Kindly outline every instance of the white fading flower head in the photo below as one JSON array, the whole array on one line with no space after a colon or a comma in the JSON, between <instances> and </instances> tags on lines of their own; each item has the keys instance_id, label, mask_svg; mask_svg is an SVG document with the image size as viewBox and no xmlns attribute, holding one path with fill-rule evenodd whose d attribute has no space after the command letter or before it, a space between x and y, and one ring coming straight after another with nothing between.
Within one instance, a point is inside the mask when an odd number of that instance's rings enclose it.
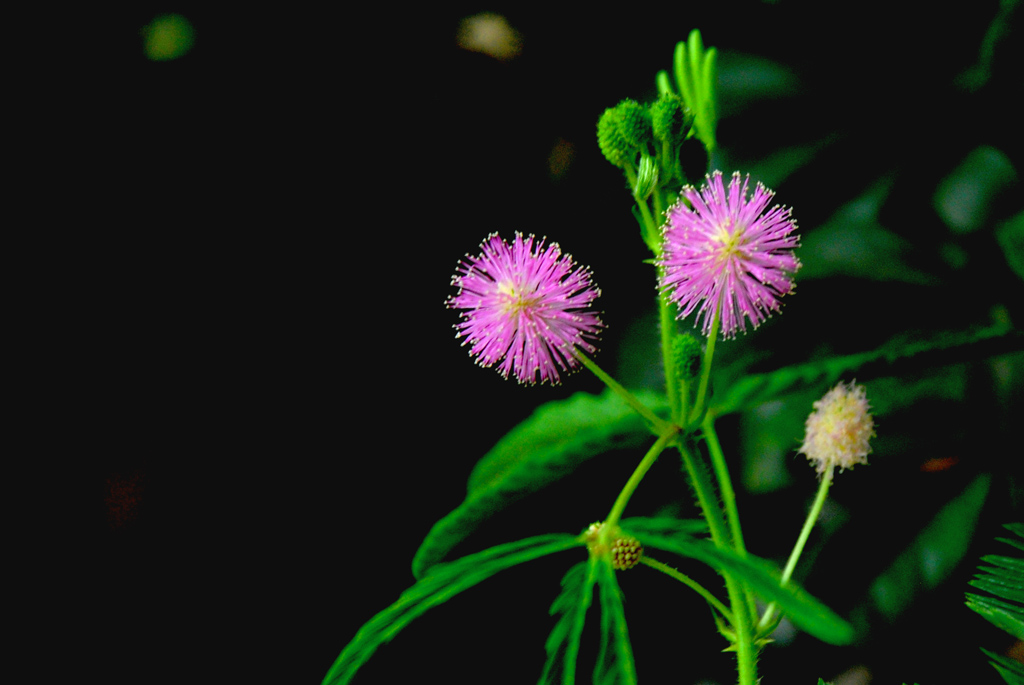
<instances>
[{"instance_id":1,"label":"white fading flower head","mask_svg":"<svg viewBox=\"0 0 1024 685\"><path fill-rule=\"evenodd\" d=\"M867 455L872 451L868 440L876 435L865 388L854 383L846 384L841 382L813 404L814 410L806 420L806 432L803 444L799 451L814 463L819 474L824 474L837 467L841 470L851 468L856 464L867 464Z\"/></svg>"}]
</instances>

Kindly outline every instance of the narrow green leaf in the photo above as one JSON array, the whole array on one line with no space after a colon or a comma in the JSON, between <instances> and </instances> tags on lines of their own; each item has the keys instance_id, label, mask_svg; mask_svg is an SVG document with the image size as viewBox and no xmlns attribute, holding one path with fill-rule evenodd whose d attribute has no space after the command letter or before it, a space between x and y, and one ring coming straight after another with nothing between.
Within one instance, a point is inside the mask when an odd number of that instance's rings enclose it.
<instances>
[{"instance_id":1,"label":"narrow green leaf","mask_svg":"<svg viewBox=\"0 0 1024 685\"><path fill-rule=\"evenodd\" d=\"M670 95L674 93L668 73L663 69L656 74L656 85L660 96L661 95Z\"/></svg>"},{"instance_id":2,"label":"narrow green leaf","mask_svg":"<svg viewBox=\"0 0 1024 685\"><path fill-rule=\"evenodd\" d=\"M979 566L980 573L968 584L983 591L988 592L1002 599L1020 603L1024 606L1024 574L991 567Z\"/></svg>"},{"instance_id":3,"label":"narrow green leaf","mask_svg":"<svg viewBox=\"0 0 1024 685\"><path fill-rule=\"evenodd\" d=\"M717 416L751 408L784 394L810 388L833 385L845 374L855 371L864 372L870 375L897 375L915 367L944 365L1012 351L1024 350L1024 335L1007 324L1001 323L975 332L947 333L930 340L910 343L900 340L890 342L872 351L790 366L768 373L748 375L738 380L719 396L710 411Z\"/></svg>"},{"instance_id":4,"label":"narrow green leaf","mask_svg":"<svg viewBox=\"0 0 1024 685\"><path fill-rule=\"evenodd\" d=\"M819 677L818 684L819 685L829 685L829 684L825 682L822 678Z\"/></svg>"},{"instance_id":5,"label":"narrow green leaf","mask_svg":"<svg viewBox=\"0 0 1024 685\"><path fill-rule=\"evenodd\" d=\"M1011 578L1019 578L1024 575L1024 559L995 555L986 555L981 558L982 562L990 564L998 568L988 569L984 569L992 573L1001 573Z\"/></svg>"},{"instance_id":6,"label":"narrow green leaf","mask_svg":"<svg viewBox=\"0 0 1024 685\"><path fill-rule=\"evenodd\" d=\"M1018 639L1024 640L1024 613L1018 605L1002 601L998 599L979 595L972 593L965 593L967 606L990 622Z\"/></svg>"},{"instance_id":7,"label":"narrow green leaf","mask_svg":"<svg viewBox=\"0 0 1024 685\"><path fill-rule=\"evenodd\" d=\"M1024 542L1016 539L1009 538L997 537L996 540L1002 542L1006 543L1018 549L1019 550L1024 551Z\"/></svg>"},{"instance_id":8,"label":"narrow green leaf","mask_svg":"<svg viewBox=\"0 0 1024 685\"><path fill-rule=\"evenodd\" d=\"M595 685L635 685L637 681L634 659L628 633L621 592L609 557L594 558L593 564L598 585L601 608L601 644L593 681Z\"/></svg>"},{"instance_id":9,"label":"narrow green leaf","mask_svg":"<svg viewBox=\"0 0 1024 685\"><path fill-rule=\"evenodd\" d=\"M429 574L422 578L400 596L396 602L376 615L359 630L351 642L346 646L325 677L321 685L340 685L349 681L380 645L391 640L410 623L431 608L441 604L462 592L501 571L534 559L582 545L577 536L565 534L553 534L533 537L493 547L448 563L434 566Z\"/></svg>"},{"instance_id":10,"label":"narrow green leaf","mask_svg":"<svg viewBox=\"0 0 1024 685\"><path fill-rule=\"evenodd\" d=\"M999 555L984 555L979 566L979 572L969 584L992 595L988 596L965 592L967 606L993 624L1020 640L1024 640L1024 559ZM1024 526L1017 523L1004 526L1019 536L1024 536ZM1005 538L996 539L1019 548L1017 540Z\"/></svg>"},{"instance_id":11,"label":"narrow green leaf","mask_svg":"<svg viewBox=\"0 0 1024 685\"><path fill-rule=\"evenodd\" d=\"M687 62L686 66L688 78L693 88L695 99L693 106L694 111L702 110L702 95L703 89L701 81L704 51L703 45L699 30L695 29L688 35L687 46Z\"/></svg>"},{"instance_id":12,"label":"narrow green leaf","mask_svg":"<svg viewBox=\"0 0 1024 685\"><path fill-rule=\"evenodd\" d=\"M982 648L982 651L991 659L990 663L1000 674L1008 685L1024 685L1024 665L1014 660L994 653Z\"/></svg>"},{"instance_id":13,"label":"narrow green leaf","mask_svg":"<svg viewBox=\"0 0 1024 685\"><path fill-rule=\"evenodd\" d=\"M668 536L678 535L688 537L706 536L708 532L707 522L702 519L678 519L670 517L631 517L620 520L620 526L631 529L636 528L646 533Z\"/></svg>"},{"instance_id":14,"label":"narrow green leaf","mask_svg":"<svg viewBox=\"0 0 1024 685\"><path fill-rule=\"evenodd\" d=\"M828 643L839 645L849 644L853 640L854 632L852 626L826 606L793 583L781 587L779 571L770 563L751 555L741 557L731 550L718 548L706 539L689 538L683 535L667 536L647 530L641 518L621 521L621 529L639 540L644 546L699 560L720 571L726 571L748 584L753 591L767 602L775 602L793 623L808 633Z\"/></svg>"},{"instance_id":15,"label":"narrow green leaf","mask_svg":"<svg viewBox=\"0 0 1024 685\"><path fill-rule=\"evenodd\" d=\"M561 615L545 644L547 659L539 683L543 685L575 685L576 681L575 675L581 635L584 627L586 614L592 600L595 581L595 568L592 557L590 561L580 562L569 569L563 578L561 591L552 604L550 613Z\"/></svg>"},{"instance_id":16,"label":"narrow green leaf","mask_svg":"<svg viewBox=\"0 0 1024 685\"><path fill-rule=\"evenodd\" d=\"M975 478L961 494L949 501L885 571L875 579L869 589L870 601L878 611L891 620L895 620L921 593L936 587L956 568L969 548L973 532L987 496L991 479L990 474L982 474Z\"/></svg>"},{"instance_id":17,"label":"narrow green leaf","mask_svg":"<svg viewBox=\"0 0 1024 685\"><path fill-rule=\"evenodd\" d=\"M643 447L650 439L651 433L644 421L616 395L608 391L598 396L580 392L565 400L547 403L507 434L480 460L469 478L467 497L458 507L435 524L419 548L413 562L413 573L418 578L447 555L454 547L496 512L568 475L589 459L613 449ZM663 411L667 404L662 397L650 392L636 392L638 399L656 411Z\"/></svg>"},{"instance_id":18,"label":"narrow green leaf","mask_svg":"<svg viewBox=\"0 0 1024 685\"><path fill-rule=\"evenodd\" d=\"M703 91L702 96L706 133L707 137L704 141L709 150L713 150L717 145L715 134L716 129L718 108L717 101L717 48L710 48L706 53L704 59L702 78Z\"/></svg>"},{"instance_id":19,"label":"narrow green leaf","mask_svg":"<svg viewBox=\"0 0 1024 685\"><path fill-rule=\"evenodd\" d=\"M683 100L684 104L696 113L696 106L697 102L695 89L689 76L689 71L687 67L687 41L680 41L676 46L674 54L673 64L673 68L680 94Z\"/></svg>"}]
</instances>

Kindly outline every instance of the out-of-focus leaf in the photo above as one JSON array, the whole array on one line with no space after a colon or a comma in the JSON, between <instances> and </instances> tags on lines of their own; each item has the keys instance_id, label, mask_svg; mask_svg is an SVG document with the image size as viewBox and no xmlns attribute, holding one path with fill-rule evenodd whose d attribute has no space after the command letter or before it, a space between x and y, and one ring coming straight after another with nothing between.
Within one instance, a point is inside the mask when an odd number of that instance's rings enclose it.
<instances>
[{"instance_id":1,"label":"out-of-focus leaf","mask_svg":"<svg viewBox=\"0 0 1024 685\"><path fill-rule=\"evenodd\" d=\"M903 256L910 251L910 244L903 238L881 225L878 220L878 214L892 187L892 179L880 179L863 195L839 208L829 221L802 235L799 253L802 265L799 276L801 281L840 274L877 281L891 281L918 284L932 284L934 277L911 266Z\"/></svg>"},{"instance_id":2,"label":"out-of-focus leaf","mask_svg":"<svg viewBox=\"0 0 1024 685\"><path fill-rule=\"evenodd\" d=\"M933 199L936 211L953 233L969 233L982 227L988 219L990 209L998 195L1015 181L1016 173L1007 156L995 148L988 146L981 146L971 151L961 163L940 182Z\"/></svg>"},{"instance_id":3,"label":"out-of-focus leaf","mask_svg":"<svg viewBox=\"0 0 1024 685\"><path fill-rule=\"evenodd\" d=\"M988 493L991 477L988 473L977 477L963 492L946 504L912 542L882 574L875 579L869 590L870 601L877 610L890 620L895 620L921 593L936 587L955 569L969 548L972 535Z\"/></svg>"},{"instance_id":4,"label":"out-of-focus leaf","mask_svg":"<svg viewBox=\"0 0 1024 685\"><path fill-rule=\"evenodd\" d=\"M870 375L892 375L906 372L911 367L936 366L1024 349L1024 335L1004 322L979 331L943 334L929 341L908 342L904 340L890 342L875 350L786 367L769 373L748 375L739 379L717 398L710 411L717 416L750 408L789 392L833 385L845 374L861 370Z\"/></svg>"},{"instance_id":5,"label":"out-of-focus leaf","mask_svg":"<svg viewBox=\"0 0 1024 685\"><path fill-rule=\"evenodd\" d=\"M682 535L668 536L647 530L643 518L632 518L619 523L622 530L635 537L647 548L658 549L700 561L720 571L726 571L746 583L758 595L767 602L775 602L783 613L798 627L826 642L838 645L850 644L854 634L852 626L826 606L793 583L781 587L779 572L773 565L766 561L753 556L741 557L731 550L717 548L709 540L692 538Z\"/></svg>"},{"instance_id":6,"label":"out-of-focus leaf","mask_svg":"<svg viewBox=\"0 0 1024 685\"><path fill-rule=\"evenodd\" d=\"M596 581L596 574L595 558L591 557L589 561L581 562L570 568L563 578L561 591L552 604L550 611L552 615L561 615L545 643L547 658L539 683L543 685L575 685L576 681L575 675L581 635L583 630L587 611L592 601L594 585Z\"/></svg>"},{"instance_id":7,"label":"out-of-focus leaf","mask_svg":"<svg viewBox=\"0 0 1024 685\"><path fill-rule=\"evenodd\" d=\"M429 573L402 594L396 602L376 615L359 630L351 642L346 646L325 677L321 685L340 685L349 682L359 669L372 655L380 645L391 640L412 621L431 608L441 604L467 589L501 571L534 559L582 545L578 537L566 534L554 534L533 537L493 547L448 563L434 566Z\"/></svg>"},{"instance_id":8,"label":"out-of-focus leaf","mask_svg":"<svg viewBox=\"0 0 1024 685\"><path fill-rule=\"evenodd\" d=\"M735 116L754 106L763 106L766 100L777 100L798 95L800 87L800 81L790 67L760 56L726 51L720 55L718 83L721 96L721 117L725 119Z\"/></svg>"},{"instance_id":9,"label":"out-of-focus leaf","mask_svg":"<svg viewBox=\"0 0 1024 685\"><path fill-rule=\"evenodd\" d=\"M413 574L419 578L433 565L439 562L460 542L496 512L568 475L588 459L613 449L641 447L651 439L651 433L644 421L616 395L609 391L597 396L579 392L568 399L545 404L507 434L480 460L469 478L467 497L460 506L436 523L419 548L413 562ZM663 411L667 405L661 396L651 392L637 392L637 398L655 411Z\"/></svg>"},{"instance_id":10,"label":"out-of-focus leaf","mask_svg":"<svg viewBox=\"0 0 1024 685\"><path fill-rule=\"evenodd\" d=\"M623 607L622 594L617 582L610 557L598 557L593 562L598 585L601 609L601 635L600 650L594 674L594 685L635 685L638 680Z\"/></svg>"},{"instance_id":11,"label":"out-of-focus leaf","mask_svg":"<svg viewBox=\"0 0 1024 685\"><path fill-rule=\"evenodd\" d=\"M1020 278L1024 280L1024 212L1021 212L998 227L996 231L996 238L1010 267Z\"/></svg>"},{"instance_id":12,"label":"out-of-focus leaf","mask_svg":"<svg viewBox=\"0 0 1024 685\"><path fill-rule=\"evenodd\" d=\"M168 14L156 17L150 24L143 28L142 33L144 41L144 51L148 59L155 61L169 61L183 56L189 52L193 46L195 39L195 32L191 23L183 16L176 14Z\"/></svg>"}]
</instances>

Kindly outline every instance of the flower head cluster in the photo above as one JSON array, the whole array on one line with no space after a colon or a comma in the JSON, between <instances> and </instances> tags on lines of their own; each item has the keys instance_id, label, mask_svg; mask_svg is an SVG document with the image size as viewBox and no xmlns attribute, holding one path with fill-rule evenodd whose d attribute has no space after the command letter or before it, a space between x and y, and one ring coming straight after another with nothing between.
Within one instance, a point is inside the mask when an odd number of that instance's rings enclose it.
<instances>
[{"instance_id":1,"label":"flower head cluster","mask_svg":"<svg viewBox=\"0 0 1024 685\"><path fill-rule=\"evenodd\" d=\"M804 441L799 451L814 463L819 474L823 474L835 467L842 469L851 468L856 464L867 464L867 455L872 451L868 440L875 435L873 422L865 388L852 383L845 385L841 382L813 404L814 410L806 420L806 433Z\"/></svg>"},{"instance_id":2,"label":"flower head cluster","mask_svg":"<svg viewBox=\"0 0 1024 685\"><path fill-rule=\"evenodd\" d=\"M522 383L559 383L561 373L578 367L577 347L592 353L596 349L590 341L595 340L604 324L589 307L600 294L588 269L576 265L571 256L562 253L558 245L517 233L511 246L494 233L481 244L482 253L475 257L465 256L451 282L459 291L448 299L447 307L461 311L461 321L454 327L480 365L486 367L498 364L498 371L507 378L510 372Z\"/></svg>"},{"instance_id":3,"label":"flower head cluster","mask_svg":"<svg viewBox=\"0 0 1024 685\"><path fill-rule=\"evenodd\" d=\"M684 318L696 310L703 319L702 330L709 334L715 315L719 314L723 338L735 337L737 331L746 331L746 319L755 328L781 307L780 298L793 290L792 276L801 266L793 251L799 244L795 222L790 217L791 210L777 205L765 212L774 194L758 182L752 197L748 199L749 176L742 178L738 172L734 173L727 194L720 172L715 171L699 192L690 185L682 189L680 200L667 211L667 222L663 228L663 254L659 263L663 269L661 287L680 308L679 318Z\"/></svg>"}]
</instances>

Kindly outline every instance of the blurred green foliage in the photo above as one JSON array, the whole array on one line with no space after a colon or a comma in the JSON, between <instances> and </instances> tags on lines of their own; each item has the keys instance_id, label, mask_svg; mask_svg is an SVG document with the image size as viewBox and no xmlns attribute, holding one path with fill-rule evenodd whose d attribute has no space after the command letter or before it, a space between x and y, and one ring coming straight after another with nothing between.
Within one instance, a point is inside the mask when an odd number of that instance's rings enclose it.
<instances>
[{"instance_id":1,"label":"blurred green foliage","mask_svg":"<svg viewBox=\"0 0 1024 685\"><path fill-rule=\"evenodd\" d=\"M177 59L188 53L193 47L195 40L195 31L190 21L180 14L165 14L157 17L142 30L144 52L148 59L155 61L167 61Z\"/></svg>"}]
</instances>

